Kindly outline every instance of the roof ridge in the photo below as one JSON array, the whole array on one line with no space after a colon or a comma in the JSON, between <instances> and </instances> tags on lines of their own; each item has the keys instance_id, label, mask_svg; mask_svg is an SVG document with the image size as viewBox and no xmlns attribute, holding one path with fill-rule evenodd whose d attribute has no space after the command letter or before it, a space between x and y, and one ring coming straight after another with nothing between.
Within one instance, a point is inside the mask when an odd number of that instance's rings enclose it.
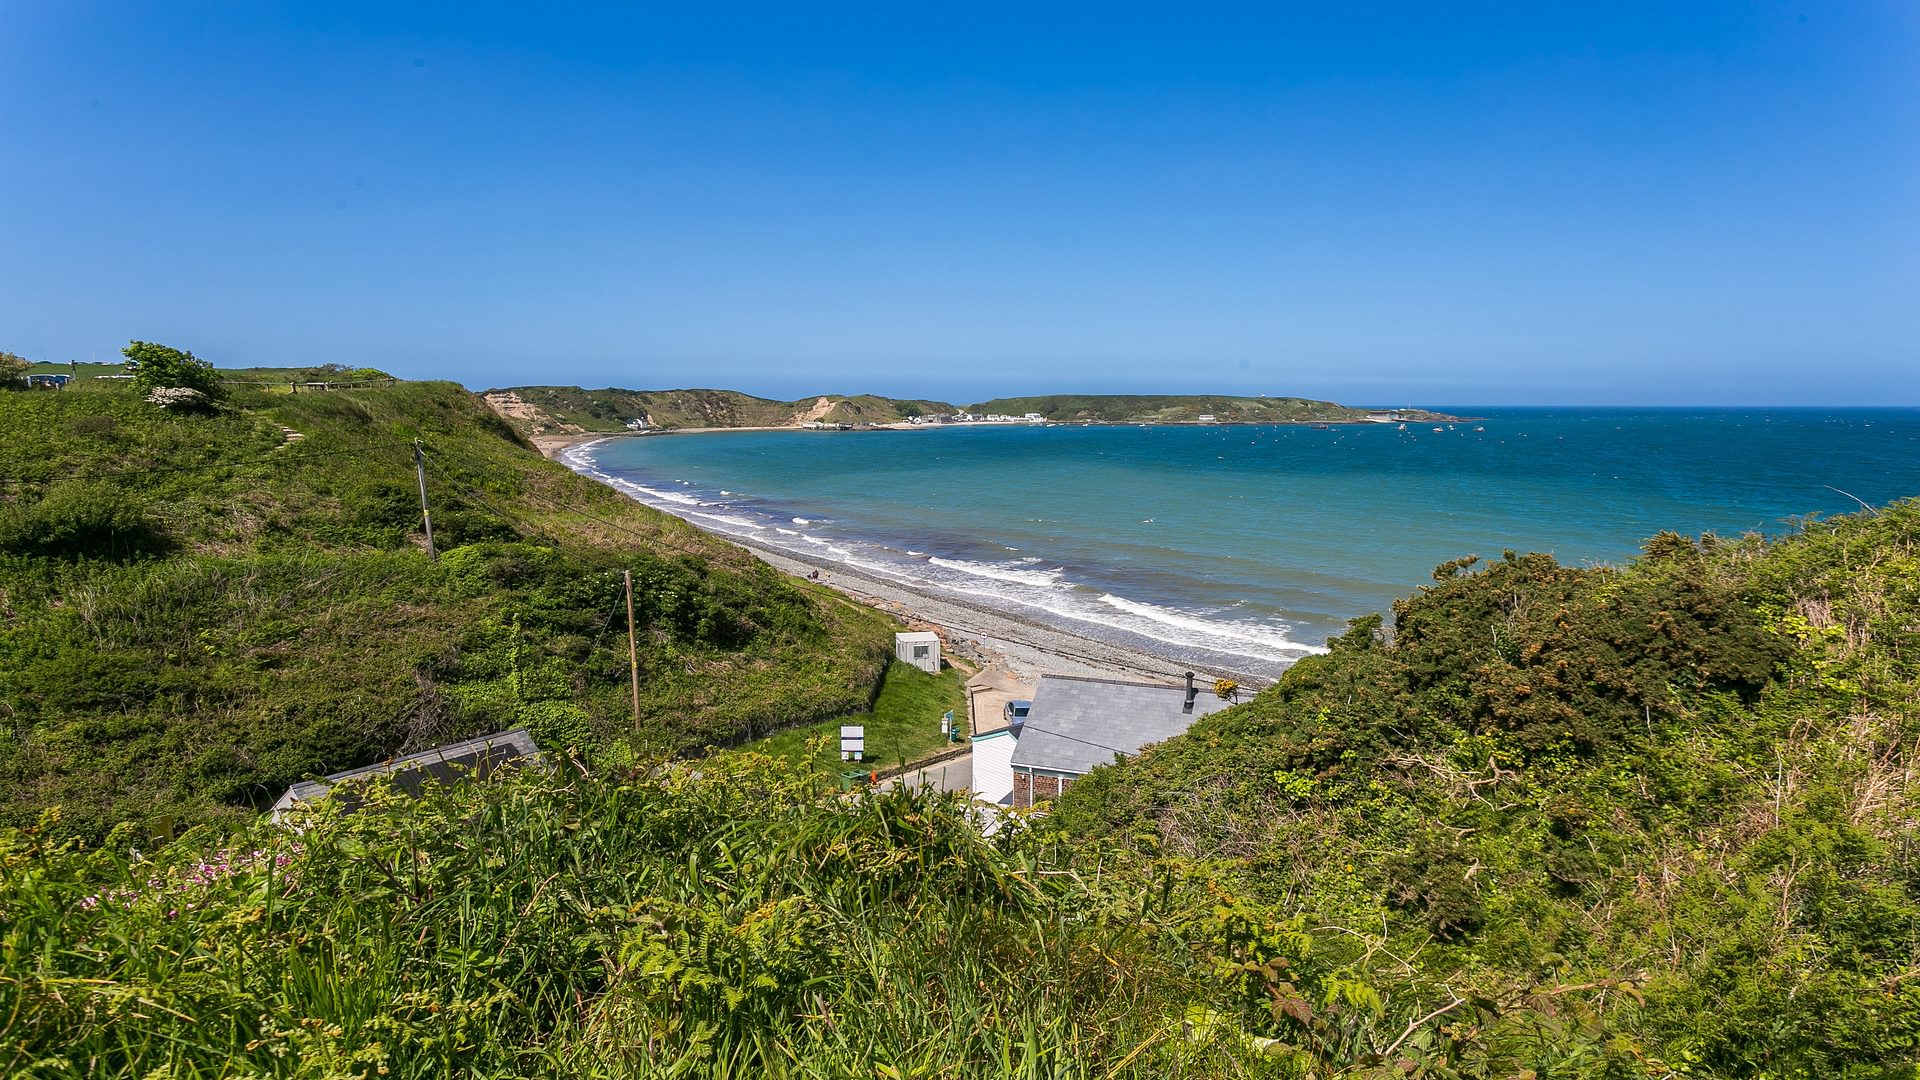
<instances>
[{"instance_id":1,"label":"roof ridge","mask_svg":"<svg viewBox=\"0 0 1920 1080\"><path fill-rule=\"evenodd\" d=\"M1042 681L1050 679L1056 680L1162 689L1185 690L1184 686L1179 683L1149 682L1140 680L1046 673L1039 676ZM1196 686L1201 676L1196 673Z\"/></svg>"}]
</instances>

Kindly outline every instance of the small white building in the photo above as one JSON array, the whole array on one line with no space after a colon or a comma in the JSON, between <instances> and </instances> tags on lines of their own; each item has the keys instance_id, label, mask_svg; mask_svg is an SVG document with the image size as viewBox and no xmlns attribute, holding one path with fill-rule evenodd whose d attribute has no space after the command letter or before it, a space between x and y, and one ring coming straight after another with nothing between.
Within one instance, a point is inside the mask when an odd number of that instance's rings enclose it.
<instances>
[{"instance_id":1,"label":"small white building","mask_svg":"<svg viewBox=\"0 0 1920 1080\"><path fill-rule=\"evenodd\" d=\"M939 636L932 632L900 632L895 635L896 658L902 662L910 664L930 674L939 674L941 661Z\"/></svg>"},{"instance_id":2,"label":"small white building","mask_svg":"<svg viewBox=\"0 0 1920 1080\"><path fill-rule=\"evenodd\" d=\"M1014 786L1012 759L1017 745L1017 728L1003 728L974 736L970 743L971 787L977 800L1002 806L1011 806Z\"/></svg>"}]
</instances>

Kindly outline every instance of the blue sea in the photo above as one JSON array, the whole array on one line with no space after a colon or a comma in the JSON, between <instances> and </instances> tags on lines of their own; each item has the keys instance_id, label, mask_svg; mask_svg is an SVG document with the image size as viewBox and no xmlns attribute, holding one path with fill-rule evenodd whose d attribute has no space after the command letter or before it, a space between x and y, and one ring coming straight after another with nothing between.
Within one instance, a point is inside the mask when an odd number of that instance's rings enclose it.
<instances>
[{"instance_id":1,"label":"blue sea","mask_svg":"<svg viewBox=\"0 0 1920 1080\"><path fill-rule=\"evenodd\" d=\"M1450 408L1481 419L1451 424L1304 426L958 426L895 432L735 432L610 439L569 449L568 464L701 527L1207 667L1272 673L1426 581L1437 563L1469 553L1496 559L1504 549L1545 552L1576 566L1622 561L1654 532L1780 533L1801 515L1846 513L1920 493L1920 410Z\"/></svg>"}]
</instances>

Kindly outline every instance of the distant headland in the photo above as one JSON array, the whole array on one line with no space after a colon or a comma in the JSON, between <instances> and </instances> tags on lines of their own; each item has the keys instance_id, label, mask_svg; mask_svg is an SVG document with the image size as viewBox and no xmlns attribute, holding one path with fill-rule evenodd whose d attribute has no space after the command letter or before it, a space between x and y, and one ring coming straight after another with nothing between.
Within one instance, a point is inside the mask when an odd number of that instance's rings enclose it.
<instances>
[{"instance_id":1,"label":"distant headland","mask_svg":"<svg viewBox=\"0 0 1920 1080\"><path fill-rule=\"evenodd\" d=\"M1166 424L1319 424L1448 422L1463 419L1426 409L1369 409L1298 397L1206 395L1048 395L998 398L969 405L868 395L819 395L786 402L729 390L707 389L652 390L590 389L568 386L523 386L486 390L482 399L525 436L541 441L571 441L580 437L620 433L765 428L809 429L911 428L972 423Z\"/></svg>"}]
</instances>

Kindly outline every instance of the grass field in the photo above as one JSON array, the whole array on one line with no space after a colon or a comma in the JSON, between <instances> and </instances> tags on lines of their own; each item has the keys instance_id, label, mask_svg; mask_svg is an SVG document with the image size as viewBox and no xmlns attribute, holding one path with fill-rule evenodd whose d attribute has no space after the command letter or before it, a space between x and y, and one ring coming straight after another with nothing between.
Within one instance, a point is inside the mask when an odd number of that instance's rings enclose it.
<instances>
[{"instance_id":1,"label":"grass field","mask_svg":"<svg viewBox=\"0 0 1920 1080\"><path fill-rule=\"evenodd\" d=\"M790 729L750 745L752 750L785 760L839 769L838 729L841 724L864 724L868 761L881 769L929 755L946 744L939 731L942 713L952 709L958 723L966 724L965 670L949 667L936 677L895 660L886 669L879 693L870 712Z\"/></svg>"}]
</instances>

